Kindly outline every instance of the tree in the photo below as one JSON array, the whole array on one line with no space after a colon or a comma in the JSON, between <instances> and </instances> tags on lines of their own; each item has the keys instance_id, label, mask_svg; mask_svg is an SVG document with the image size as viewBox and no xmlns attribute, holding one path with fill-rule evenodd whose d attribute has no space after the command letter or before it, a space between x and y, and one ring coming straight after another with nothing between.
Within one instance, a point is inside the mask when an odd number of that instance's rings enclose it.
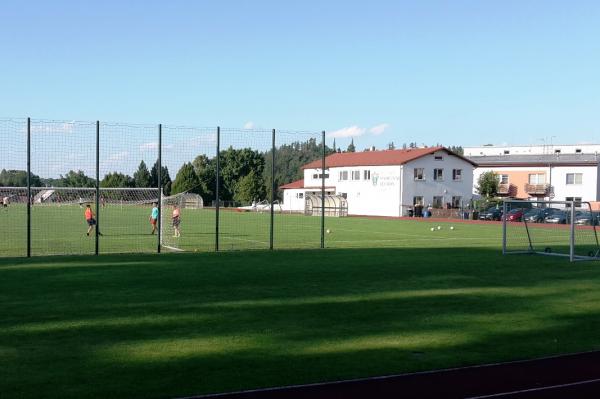
<instances>
[{"instance_id":1,"label":"tree","mask_svg":"<svg viewBox=\"0 0 600 399\"><path fill-rule=\"evenodd\" d=\"M498 175L492 171L488 171L483 173L479 176L476 189L479 194L489 199L490 198L496 196L498 191L499 179Z\"/></svg>"},{"instance_id":2,"label":"tree","mask_svg":"<svg viewBox=\"0 0 600 399\"><path fill-rule=\"evenodd\" d=\"M180 169L177 173L176 177L172 185L172 194L176 194L184 192L191 192L201 194L200 182L192 164L193 163L184 163Z\"/></svg>"},{"instance_id":3,"label":"tree","mask_svg":"<svg viewBox=\"0 0 600 399\"><path fill-rule=\"evenodd\" d=\"M206 203L214 198L214 193L216 182L216 162L215 158L209 159L206 155L202 154L196 157L192 163L195 172L198 178L201 189L201 195Z\"/></svg>"},{"instance_id":4,"label":"tree","mask_svg":"<svg viewBox=\"0 0 600 399\"><path fill-rule=\"evenodd\" d=\"M347 152L355 152L356 150L353 139L352 137L351 143L350 143L347 148Z\"/></svg>"},{"instance_id":5,"label":"tree","mask_svg":"<svg viewBox=\"0 0 600 399\"><path fill-rule=\"evenodd\" d=\"M163 195L170 195L172 182L169 173L167 166L161 166L161 181L162 179L161 185L163 189ZM150 173L151 175L151 187L157 187L158 183L158 161L156 161L152 168Z\"/></svg>"},{"instance_id":6,"label":"tree","mask_svg":"<svg viewBox=\"0 0 600 399\"><path fill-rule=\"evenodd\" d=\"M451 146L450 149L453 152L458 155L464 155L464 150L462 146Z\"/></svg>"},{"instance_id":7,"label":"tree","mask_svg":"<svg viewBox=\"0 0 600 399\"><path fill-rule=\"evenodd\" d=\"M133 177L118 172L114 172L106 174L100 183L101 187L108 187L125 188L134 187L135 183Z\"/></svg>"},{"instance_id":8,"label":"tree","mask_svg":"<svg viewBox=\"0 0 600 399\"><path fill-rule=\"evenodd\" d=\"M0 172L0 186L13 187L23 187L27 186L27 171L21 170L9 170L3 169ZM40 177L32 173L30 181L32 187L37 187L41 186L41 181Z\"/></svg>"},{"instance_id":9,"label":"tree","mask_svg":"<svg viewBox=\"0 0 600 399\"><path fill-rule=\"evenodd\" d=\"M151 175L144 161L142 160L139 165L137 171L134 173L133 178L135 183L135 187L144 188L151 187L151 183L152 179Z\"/></svg>"},{"instance_id":10,"label":"tree","mask_svg":"<svg viewBox=\"0 0 600 399\"><path fill-rule=\"evenodd\" d=\"M68 187L95 187L96 180L92 178L85 175L83 171L79 170L76 172L71 170L64 176L60 177L63 186Z\"/></svg>"},{"instance_id":11,"label":"tree","mask_svg":"<svg viewBox=\"0 0 600 399\"><path fill-rule=\"evenodd\" d=\"M266 193L265 186L261 177L255 171L251 171L250 173L242 177L239 181L236 188L233 199L238 202L243 203L249 203L255 200L260 200L261 198L265 198Z\"/></svg>"}]
</instances>

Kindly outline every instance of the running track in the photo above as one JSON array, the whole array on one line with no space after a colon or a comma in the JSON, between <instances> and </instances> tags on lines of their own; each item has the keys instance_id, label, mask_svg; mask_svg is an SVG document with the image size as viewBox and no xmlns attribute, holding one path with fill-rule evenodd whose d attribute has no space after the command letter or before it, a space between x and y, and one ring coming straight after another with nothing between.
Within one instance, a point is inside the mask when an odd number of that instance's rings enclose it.
<instances>
[{"instance_id":1,"label":"running track","mask_svg":"<svg viewBox=\"0 0 600 399\"><path fill-rule=\"evenodd\" d=\"M327 383L249 391L224 394L190 397L184 399L298 399L303 398L309 399L398 398L497 398L501 399L512 398L600 398L600 351L582 353L530 360L418 373Z\"/></svg>"}]
</instances>

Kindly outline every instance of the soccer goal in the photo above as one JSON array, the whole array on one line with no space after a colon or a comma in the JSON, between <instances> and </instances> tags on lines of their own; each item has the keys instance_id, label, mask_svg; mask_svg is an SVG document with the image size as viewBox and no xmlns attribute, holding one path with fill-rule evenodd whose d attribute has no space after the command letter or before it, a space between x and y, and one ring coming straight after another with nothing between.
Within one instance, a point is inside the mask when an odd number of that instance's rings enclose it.
<instances>
[{"instance_id":1,"label":"soccer goal","mask_svg":"<svg viewBox=\"0 0 600 399\"><path fill-rule=\"evenodd\" d=\"M597 231L600 220L600 212L592 207L589 202L559 201L532 201L506 200L503 205L503 225L502 248L504 254L529 253L569 257L570 261L585 260L600 260L600 248Z\"/></svg>"},{"instance_id":2,"label":"soccer goal","mask_svg":"<svg viewBox=\"0 0 600 399\"><path fill-rule=\"evenodd\" d=\"M194 232L207 224L202 222L202 210L204 206L202 197L197 194L185 192L174 195L168 196L161 196L161 246L172 251L182 251L186 250L186 243L191 245L190 241L186 239L190 234L189 226L194 226ZM176 236L172 218L173 210L178 207L180 214L180 218L188 228L181 234L185 237Z\"/></svg>"}]
</instances>

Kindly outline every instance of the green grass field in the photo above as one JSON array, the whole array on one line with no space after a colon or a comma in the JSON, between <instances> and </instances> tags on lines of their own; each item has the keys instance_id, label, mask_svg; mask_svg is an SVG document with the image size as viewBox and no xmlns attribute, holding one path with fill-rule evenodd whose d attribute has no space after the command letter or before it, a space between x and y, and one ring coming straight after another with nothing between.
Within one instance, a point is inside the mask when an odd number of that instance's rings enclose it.
<instances>
[{"instance_id":1,"label":"green grass field","mask_svg":"<svg viewBox=\"0 0 600 399\"><path fill-rule=\"evenodd\" d=\"M597 262L568 263L564 258L500 254L501 230L499 225L475 225L442 223L346 218L327 220L327 250L238 251L218 253L153 254L20 258L0 259L0 390L2 398L167 398L197 394L391 374L525 358L600 348L600 269ZM34 251L47 252L93 250L78 207L66 207L57 218L43 213L39 207L33 216L48 223L48 229L36 231L44 240L34 241ZM115 252L135 249L153 251L157 239L137 229L148 229L147 210L139 209L140 222L124 221L121 209L106 210L102 249ZM221 215L224 249L259 249L268 247L268 214L225 212ZM283 215L276 219L276 248L318 247L319 218ZM210 222L215 213L204 211L182 216L182 245L189 249L213 249L214 231L191 228L194 219ZM2 232L1 255L11 254L14 236ZM0 215L2 226L23 216L11 211ZM430 232L430 227L440 224L441 231Z\"/></svg>"},{"instance_id":2,"label":"green grass field","mask_svg":"<svg viewBox=\"0 0 600 399\"><path fill-rule=\"evenodd\" d=\"M438 225L414 221L404 221L400 228L397 221L353 218L326 218L326 228L332 232L326 235L326 246L331 248L376 247L453 246L457 240L473 246L499 245L500 233L497 226L480 226L461 229L455 232L445 229L431 233L428 228ZM83 216L83 210L77 205L62 206L34 206L31 211L32 225L32 255L93 254L95 247L94 236L86 237L87 225ZM151 229L149 222L150 207L109 205L100 209L101 232L105 235L100 238L99 249L101 253L134 253L157 252L157 236L150 235ZM223 210L220 214L219 250L269 249L270 214L264 213ZM181 238L174 238L169 218L165 218L163 244L189 251L215 251L215 211L210 209L200 210L182 209ZM321 218L294 214L276 214L274 221L274 248L279 249L291 249L320 248ZM14 205L6 209L0 209L0 257L26 255L26 207Z\"/></svg>"}]
</instances>

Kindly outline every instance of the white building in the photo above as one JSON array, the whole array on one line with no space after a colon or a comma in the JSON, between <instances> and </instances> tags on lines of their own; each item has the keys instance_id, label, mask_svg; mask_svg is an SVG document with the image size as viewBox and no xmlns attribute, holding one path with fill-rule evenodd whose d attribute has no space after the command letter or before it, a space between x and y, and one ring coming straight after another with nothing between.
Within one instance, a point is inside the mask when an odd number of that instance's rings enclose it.
<instances>
[{"instance_id":1,"label":"white building","mask_svg":"<svg viewBox=\"0 0 600 399\"><path fill-rule=\"evenodd\" d=\"M575 153L558 153L542 155L516 155L511 154L503 155L470 156L469 159L478 165L474 173L474 183L473 192L476 193L476 187L480 174L491 170L500 176L499 195L513 198L566 201L600 201L600 189L599 156L595 154Z\"/></svg>"},{"instance_id":2,"label":"white building","mask_svg":"<svg viewBox=\"0 0 600 399\"><path fill-rule=\"evenodd\" d=\"M464 147L464 156L469 157L490 156L513 155L534 155L567 154L595 154L600 153L600 144L584 144L568 145L551 144L547 145L533 145L511 146L503 146L489 145L469 147Z\"/></svg>"},{"instance_id":3,"label":"white building","mask_svg":"<svg viewBox=\"0 0 600 399\"><path fill-rule=\"evenodd\" d=\"M459 207L471 200L472 196L474 162L455 154L443 147L400 150L372 151L349 153L336 153L326 157L325 180L325 189L327 194L336 194L346 197L349 215L405 216L414 205L431 206L435 208ZM304 179L280 187L284 192L284 208L293 211L304 211L304 199L308 193L321 194L322 174L322 161L318 160L303 166Z\"/></svg>"}]
</instances>

